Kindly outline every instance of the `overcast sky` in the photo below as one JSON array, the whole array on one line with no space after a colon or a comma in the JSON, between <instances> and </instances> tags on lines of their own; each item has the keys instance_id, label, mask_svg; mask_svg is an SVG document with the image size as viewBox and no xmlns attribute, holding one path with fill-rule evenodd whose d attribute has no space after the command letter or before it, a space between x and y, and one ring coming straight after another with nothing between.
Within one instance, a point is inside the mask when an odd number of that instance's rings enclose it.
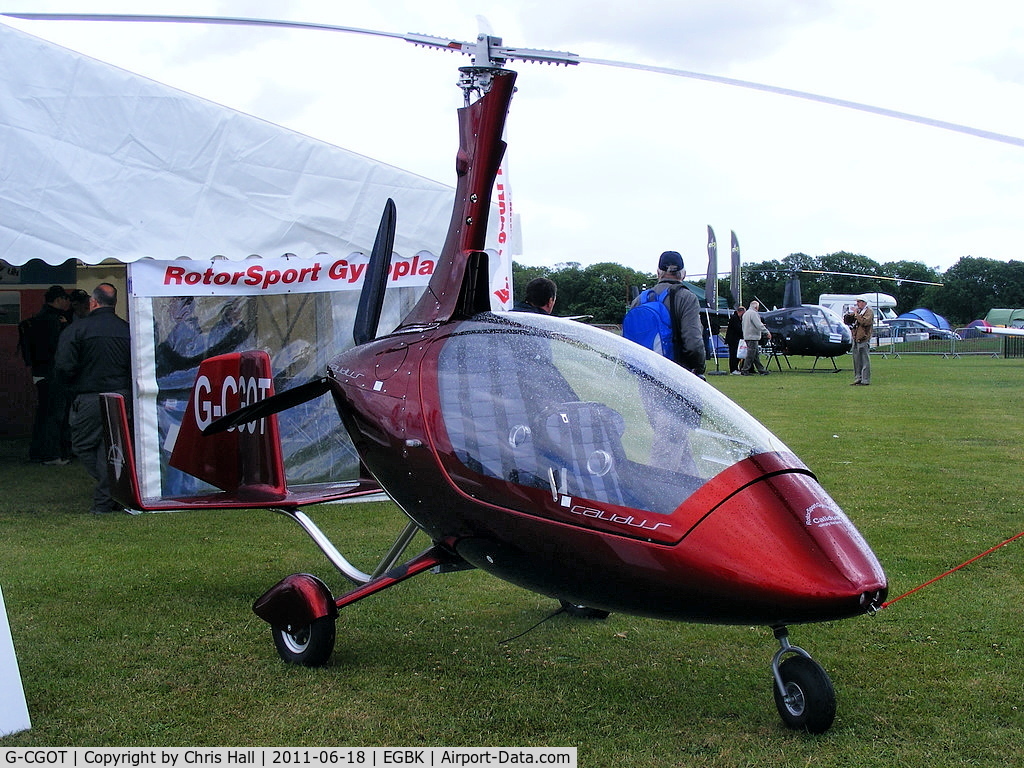
<instances>
[{"instance_id":1,"label":"overcast sky","mask_svg":"<svg viewBox=\"0 0 1024 768\"><path fill-rule=\"evenodd\" d=\"M583 64L570 68L516 63L520 76L508 123L509 173L525 251L517 260L528 265L612 261L651 272L662 249L682 251L692 277L706 270L706 225L714 226L725 271L730 229L737 233L745 263L781 258L796 252L818 255L844 250L885 262L907 259L945 270L963 256L1024 260L1024 148L792 98L684 78ZM998 0L953 4L922 0L435 0L106 0L0 0L2 11L186 14L276 18L474 40L481 15L506 45L571 51L585 57L638 62L775 85L855 101L1015 136L1024 136L1024 5ZM456 54L418 48L400 40L326 32L194 25L3 21L22 30L186 91L444 183L454 184L455 111L461 104L456 68L470 61Z\"/></svg>"}]
</instances>

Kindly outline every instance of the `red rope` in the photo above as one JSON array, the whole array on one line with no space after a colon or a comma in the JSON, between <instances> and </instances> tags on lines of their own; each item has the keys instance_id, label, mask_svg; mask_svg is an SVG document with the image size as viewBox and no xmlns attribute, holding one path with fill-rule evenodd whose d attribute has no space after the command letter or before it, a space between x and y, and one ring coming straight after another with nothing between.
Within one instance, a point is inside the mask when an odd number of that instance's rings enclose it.
<instances>
[{"instance_id":1,"label":"red rope","mask_svg":"<svg viewBox=\"0 0 1024 768\"><path fill-rule=\"evenodd\" d=\"M988 555L1006 545L1024 536L1024 530L1016 535L1010 538L936 577L916 587L894 599L883 603L881 607L883 609L892 605L902 599L921 590L947 576Z\"/></svg>"}]
</instances>

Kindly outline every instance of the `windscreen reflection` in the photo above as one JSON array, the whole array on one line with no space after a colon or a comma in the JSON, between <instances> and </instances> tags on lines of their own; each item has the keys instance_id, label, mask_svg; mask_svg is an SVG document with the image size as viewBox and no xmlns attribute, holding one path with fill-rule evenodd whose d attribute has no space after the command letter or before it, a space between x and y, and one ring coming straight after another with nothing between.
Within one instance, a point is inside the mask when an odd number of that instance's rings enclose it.
<instances>
[{"instance_id":1,"label":"windscreen reflection","mask_svg":"<svg viewBox=\"0 0 1024 768\"><path fill-rule=\"evenodd\" d=\"M485 314L459 325L457 331L445 341L437 363L443 423L456 458L473 473L520 485L551 490L553 500L567 495L664 514L672 513L690 494L722 470L758 452L788 450L777 438L716 390L669 361L614 334L575 322L524 313Z\"/></svg>"}]
</instances>

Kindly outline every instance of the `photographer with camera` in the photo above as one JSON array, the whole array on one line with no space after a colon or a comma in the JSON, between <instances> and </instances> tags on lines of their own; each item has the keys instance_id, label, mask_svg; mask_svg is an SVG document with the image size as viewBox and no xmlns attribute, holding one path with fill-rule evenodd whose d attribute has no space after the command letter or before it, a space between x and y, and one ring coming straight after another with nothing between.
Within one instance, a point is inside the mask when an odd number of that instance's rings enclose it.
<instances>
[{"instance_id":1,"label":"photographer with camera","mask_svg":"<svg viewBox=\"0 0 1024 768\"><path fill-rule=\"evenodd\" d=\"M873 312L864 299L857 299L855 310L844 315L844 323L851 327L853 339L853 357L854 379L851 385L868 386L870 382L870 342L872 337L873 319Z\"/></svg>"}]
</instances>

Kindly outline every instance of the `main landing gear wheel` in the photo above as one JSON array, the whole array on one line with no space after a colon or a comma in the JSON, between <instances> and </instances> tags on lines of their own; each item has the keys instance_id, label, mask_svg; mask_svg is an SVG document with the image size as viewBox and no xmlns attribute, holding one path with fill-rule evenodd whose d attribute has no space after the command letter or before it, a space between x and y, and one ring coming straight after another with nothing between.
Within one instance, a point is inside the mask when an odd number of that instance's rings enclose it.
<instances>
[{"instance_id":1,"label":"main landing gear wheel","mask_svg":"<svg viewBox=\"0 0 1024 768\"><path fill-rule=\"evenodd\" d=\"M568 614L578 618L595 619L602 620L608 618L610 612L605 610L593 608L584 605L574 604L560 599L561 608Z\"/></svg>"},{"instance_id":2,"label":"main landing gear wheel","mask_svg":"<svg viewBox=\"0 0 1024 768\"><path fill-rule=\"evenodd\" d=\"M833 685L826 671L802 649L789 644L785 628L776 631L776 636L780 641L781 647L773 660L774 683L773 687L775 703L785 725L789 728L819 734L828 730L834 721L836 710L836 699ZM779 662L785 654L793 654L784 660Z\"/></svg>"},{"instance_id":3,"label":"main landing gear wheel","mask_svg":"<svg viewBox=\"0 0 1024 768\"><path fill-rule=\"evenodd\" d=\"M329 615L314 620L309 626L294 629L272 625L272 634L275 646L279 655L286 663L312 667L324 666L333 652L336 636L335 619Z\"/></svg>"}]
</instances>

